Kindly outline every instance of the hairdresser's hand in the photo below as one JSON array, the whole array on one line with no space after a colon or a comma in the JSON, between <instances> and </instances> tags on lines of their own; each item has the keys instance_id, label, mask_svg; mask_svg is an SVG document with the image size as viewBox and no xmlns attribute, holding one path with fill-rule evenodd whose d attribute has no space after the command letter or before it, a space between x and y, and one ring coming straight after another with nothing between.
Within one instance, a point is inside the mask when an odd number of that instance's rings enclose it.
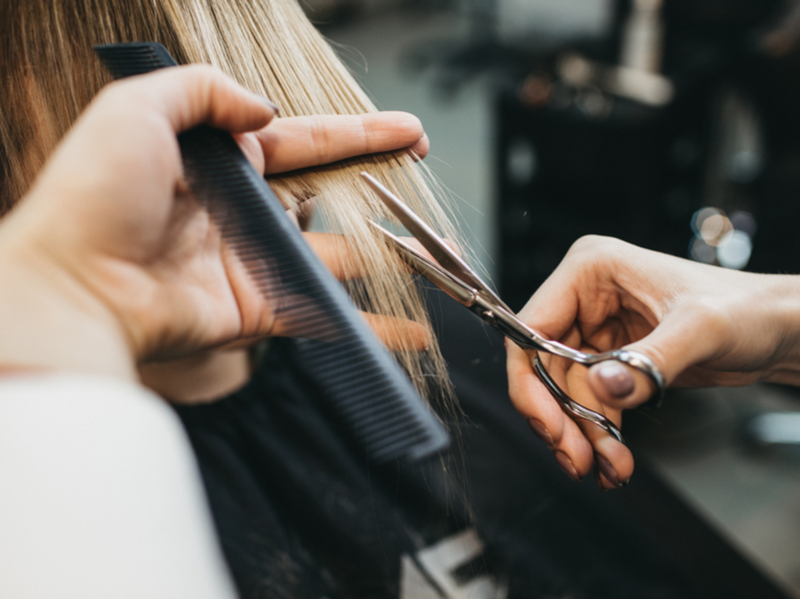
<instances>
[{"instance_id":1,"label":"hairdresser's hand","mask_svg":"<svg viewBox=\"0 0 800 600\"><path fill-rule=\"evenodd\" d=\"M258 338L277 332L273 313L231 250L222 243L215 228L184 188L176 133L203 122L238 133L262 129L274 116L273 108L209 67L193 66L165 71L115 83L101 92L57 149L30 192L0 226L0 279L15 284L0 287L0 364L91 370L136 378L135 363L145 359L175 356L249 337ZM339 251L347 252L346 245L338 244L324 257L335 270Z\"/></svg>"},{"instance_id":2,"label":"hairdresser's hand","mask_svg":"<svg viewBox=\"0 0 800 600\"><path fill-rule=\"evenodd\" d=\"M522 319L541 334L587 352L600 352L623 347L645 353L660 367L668 385L692 386L741 385L760 380L800 384L800 282L797 277L758 275L712 267L639 248L611 238L589 237L578 240L552 276L543 284L520 313ZM532 428L550 447L562 469L575 479L585 476L596 462L595 474L601 489L610 489L628 481L633 471L633 457L628 449L592 424L568 418L533 372L529 355L508 341L508 369L511 397L519 411L528 418ZM648 377L619 363L599 364L590 369L541 353L546 368L567 393L577 401L621 425L623 409L636 407L651 396L654 387Z\"/></svg>"}]
</instances>

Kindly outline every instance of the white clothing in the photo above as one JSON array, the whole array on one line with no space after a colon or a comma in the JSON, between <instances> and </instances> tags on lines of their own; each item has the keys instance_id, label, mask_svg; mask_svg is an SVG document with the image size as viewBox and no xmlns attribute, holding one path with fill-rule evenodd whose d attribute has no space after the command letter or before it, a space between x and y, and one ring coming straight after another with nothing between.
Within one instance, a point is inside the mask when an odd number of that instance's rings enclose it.
<instances>
[{"instance_id":1,"label":"white clothing","mask_svg":"<svg viewBox=\"0 0 800 600\"><path fill-rule=\"evenodd\" d=\"M110 378L65 374L0 377L0 596L36 597L229 597L236 594L219 545L192 449L177 416L162 400L139 385Z\"/></svg>"}]
</instances>

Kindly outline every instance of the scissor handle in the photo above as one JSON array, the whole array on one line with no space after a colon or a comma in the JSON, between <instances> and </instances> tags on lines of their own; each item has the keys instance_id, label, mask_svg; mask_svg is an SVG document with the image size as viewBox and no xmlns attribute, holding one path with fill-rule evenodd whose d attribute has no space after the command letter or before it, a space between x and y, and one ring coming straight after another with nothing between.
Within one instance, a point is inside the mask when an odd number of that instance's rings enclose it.
<instances>
[{"instance_id":1,"label":"scissor handle","mask_svg":"<svg viewBox=\"0 0 800 600\"><path fill-rule=\"evenodd\" d=\"M657 407L660 403L665 391L665 381L662 373L649 357L639 352L623 349L594 354L578 352L570 348L571 353L551 352L587 366L610 360L622 362L648 375L656 386L656 392L641 406L646 407ZM625 443L618 427L606 417L597 412L587 408L567 395L553 379L542 364L539 354L541 350L537 350L534 355L532 363L537 374L542 381L567 414L593 423L607 432L621 443ZM559 346L567 347L555 342Z\"/></svg>"},{"instance_id":2,"label":"scissor handle","mask_svg":"<svg viewBox=\"0 0 800 600\"><path fill-rule=\"evenodd\" d=\"M655 385L655 392L641 406L645 408L657 408L662 401L665 391L665 379L660 370L651 359L642 353L631 350L621 349L600 353L586 353L575 350L558 342L544 339L537 335L538 339L531 339L526 347L550 353L573 361L588 367L589 366L607 361L617 361L625 364L647 375Z\"/></svg>"},{"instance_id":3,"label":"scissor handle","mask_svg":"<svg viewBox=\"0 0 800 600\"><path fill-rule=\"evenodd\" d=\"M539 351L535 351L532 363L537 374L567 414L593 423L607 432L621 443L625 443L618 427L606 417L597 412L587 408L574 400L561 389L545 368L539 356ZM654 382L656 386L656 392L643 406L657 404L661 401L665 389L663 376L658 368L649 357L639 352L628 350L616 350L608 352L595 354L581 353L584 359L575 361L588 366L608 360L615 360L629 365L647 374Z\"/></svg>"},{"instance_id":4,"label":"scissor handle","mask_svg":"<svg viewBox=\"0 0 800 600\"><path fill-rule=\"evenodd\" d=\"M525 324L512 312L494 304L491 300L477 293L470 306L471 310L493 325L521 347L525 349L546 352L588 366L611 360L623 363L647 375L655 385L655 393L641 406L646 407L658 407L665 393L665 379L659 368L648 356L633 350L619 349L601 353L590 353L582 352L556 341L545 338Z\"/></svg>"},{"instance_id":5,"label":"scissor handle","mask_svg":"<svg viewBox=\"0 0 800 600\"><path fill-rule=\"evenodd\" d=\"M619 429L613 422L603 415L584 406L578 403L568 396L552 378L547 371L541 361L537 351L532 359L532 363L537 374L542 381L559 403L562 408L567 414L593 423L607 432L621 443L625 443L623 438Z\"/></svg>"},{"instance_id":6,"label":"scissor handle","mask_svg":"<svg viewBox=\"0 0 800 600\"><path fill-rule=\"evenodd\" d=\"M534 331L517 320L525 328L521 337L519 330L513 338L517 343L522 342L523 347L542 351L568 359L588 367L603 362L611 360L623 363L647 375L653 382L656 388L653 395L642 405L646 407L657 407L663 398L665 391L665 379L660 370L651 359L642 353L631 350L620 349L599 353L587 353L576 350L556 341L544 338Z\"/></svg>"}]
</instances>

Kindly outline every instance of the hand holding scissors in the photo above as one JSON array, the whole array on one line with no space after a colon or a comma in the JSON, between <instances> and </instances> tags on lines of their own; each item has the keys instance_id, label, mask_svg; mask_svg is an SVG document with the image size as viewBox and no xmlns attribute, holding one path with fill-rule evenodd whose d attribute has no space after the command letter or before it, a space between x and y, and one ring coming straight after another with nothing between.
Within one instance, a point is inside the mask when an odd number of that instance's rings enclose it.
<instances>
[{"instance_id":1,"label":"hand holding scissors","mask_svg":"<svg viewBox=\"0 0 800 600\"><path fill-rule=\"evenodd\" d=\"M404 204L379 183L366 174L361 174L396 217L439 263L434 263L392 234L376 225L390 243L410 266L427 278L464 306L503 333L509 340L528 353L536 374L564 412L592 438L597 440L598 434L609 436L620 444L625 444L616 423L603 414L573 400L563 388L564 382L559 383L548 371L541 356L542 352L584 366L604 364L627 365L650 379L654 392L648 402L657 403L664 392L664 378L655 364L644 354L629 350L619 349L596 353L577 350L561 342L549 339L525 324L440 237ZM570 461L569 456L563 453L555 455L564 470L574 478L580 477L575 466L564 462ZM597 457L602 471L607 472L614 485L621 483L602 462L605 458ZM546 430L541 436L548 442Z\"/></svg>"}]
</instances>

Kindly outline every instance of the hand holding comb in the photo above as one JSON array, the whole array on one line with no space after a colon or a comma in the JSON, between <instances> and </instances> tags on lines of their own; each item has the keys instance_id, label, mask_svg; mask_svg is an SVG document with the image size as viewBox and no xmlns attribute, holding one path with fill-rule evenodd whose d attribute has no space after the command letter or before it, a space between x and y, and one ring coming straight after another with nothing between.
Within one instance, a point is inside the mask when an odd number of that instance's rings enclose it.
<instances>
[{"instance_id":1,"label":"hand holding comb","mask_svg":"<svg viewBox=\"0 0 800 600\"><path fill-rule=\"evenodd\" d=\"M292 337L303 369L324 390L342 424L371 460L380 463L404 457L416 460L447 447L448 437L440 423L418 395L399 367L362 321L349 297L308 246L267 183L248 161L229 133L201 125L178 135L187 180L198 200L206 209L228 244L235 252ZM178 65L165 48L153 42L97 46L95 51L116 79Z\"/></svg>"}]
</instances>

